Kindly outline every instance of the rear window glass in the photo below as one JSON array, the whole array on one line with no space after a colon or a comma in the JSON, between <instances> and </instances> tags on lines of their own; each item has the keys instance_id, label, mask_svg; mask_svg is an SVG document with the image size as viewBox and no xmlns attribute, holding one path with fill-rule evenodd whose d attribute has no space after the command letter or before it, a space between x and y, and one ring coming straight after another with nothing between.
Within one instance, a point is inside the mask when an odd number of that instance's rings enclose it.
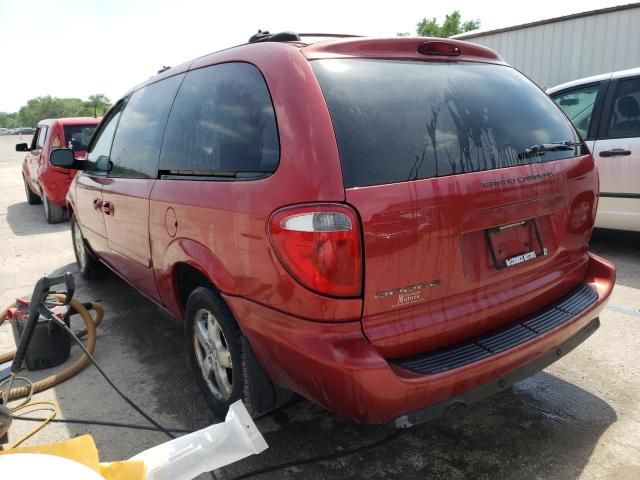
<instances>
[{"instance_id":1,"label":"rear window glass","mask_svg":"<svg viewBox=\"0 0 640 480\"><path fill-rule=\"evenodd\" d=\"M76 151L86 151L91 137L97 126L98 125L66 125L63 127L66 146Z\"/></svg>"},{"instance_id":2,"label":"rear window glass","mask_svg":"<svg viewBox=\"0 0 640 480\"><path fill-rule=\"evenodd\" d=\"M279 143L275 115L270 95L263 77L255 66L244 63L229 63L202 68L188 72L177 95L167 123L160 161L160 171L196 175L215 175L224 172L235 174L243 172L260 173L271 173L276 169L279 159Z\"/></svg>"},{"instance_id":3,"label":"rear window glass","mask_svg":"<svg viewBox=\"0 0 640 480\"><path fill-rule=\"evenodd\" d=\"M567 158L583 153L581 148L546 152L542 155L526 155L525 150L540 144L579 141L574 129L560 110L541 90L525 77L510 67L485 64L348 59L326 59L311 62L327 102L335 131L342 165L345 187L367 186L458 174Z\"/></svg>"}]
</instances>

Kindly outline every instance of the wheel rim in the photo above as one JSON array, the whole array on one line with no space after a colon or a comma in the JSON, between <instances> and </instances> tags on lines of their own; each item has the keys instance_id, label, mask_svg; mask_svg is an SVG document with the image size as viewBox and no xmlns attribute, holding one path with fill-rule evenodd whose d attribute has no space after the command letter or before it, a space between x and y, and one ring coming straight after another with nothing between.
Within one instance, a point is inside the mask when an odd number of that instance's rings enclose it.
<instances>
[{"instance_id":1,"label":"wheel rim","mask_svg":"<svg viewBox=\"0 0 640 480\"><path fill-rule=\"evenodd\" d=\"M74 222L72 231L74 247L76 258L82 269L86 268L87 260L87 255L82 236L78 223Z\"/></svg>"},{"instance_id":2,"label":"wheel rim","mask_svg":"<svg viewBox=\"0 0 640 480\"><path fill-rule=\"evenodd\" d=\"M45 215L48 220L49 217L49 205L47 197L44 194L43 196L43 202Z\"/></svg>"},{"instance_id":3,"label":"wheel rim","mask_svg":"<svg viewBox=\"0 0 640 480\"><path fill-rule=\"evenodd\" d=\"M30 197L30 190L25 179L23 179L23 180L25 191L28 200Z\"/></svg>"},{"instance_id":4,"label":"wheel rim","mask_svg":"<svg viewBox=\"0 0 640 480\"><path fill-rule=\"evenodd\" d=\"M232 392L232 365L231 354L226 339L219 323L213 314L205 309L200 309L196 314L194 325L193 343L197 361L202 375L208 387L215 397L221 400L228 400Z\"/></svg>"}]
</instances>

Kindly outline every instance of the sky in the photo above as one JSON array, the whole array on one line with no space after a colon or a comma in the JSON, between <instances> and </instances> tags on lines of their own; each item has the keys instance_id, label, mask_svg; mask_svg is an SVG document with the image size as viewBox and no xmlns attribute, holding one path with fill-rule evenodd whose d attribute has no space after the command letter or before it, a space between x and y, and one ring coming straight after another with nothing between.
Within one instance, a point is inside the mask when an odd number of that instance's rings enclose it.
<instances>
[{"instance_id":1,"label":"sky","mask_svg":"<svg viewBox=\"0 0 640 480\"><path fill-rule=\"evenodd\" d=\"M135 85L153 75L164 65L172 66L221 49L246 42L256 30L337 33L346 33L374 36L394 36L399 32L415 32L415 24L424 17L435 17L440 21L453 10L460 10L463 20L478 19L483 30L503 27L585 11L630 3L630 1L600 0L537 0L533 2L460 0L433 2L407 0L383 1L373 0L271 1L239 0L54 0L0 0L0 112L15 112L31 98L48 95L86 99L91 94L104 93L114 102Z\"/></svg>"}]
</instances>

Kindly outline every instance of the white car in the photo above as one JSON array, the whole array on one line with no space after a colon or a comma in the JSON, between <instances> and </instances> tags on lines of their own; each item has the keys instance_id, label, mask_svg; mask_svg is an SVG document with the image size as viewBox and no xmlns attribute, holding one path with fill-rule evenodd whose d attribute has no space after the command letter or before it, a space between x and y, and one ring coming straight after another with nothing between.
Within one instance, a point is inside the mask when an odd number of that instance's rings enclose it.
<instances>
[{"instance_id":1,"label":"white car","mask_svg":"<svg viewBox=\"0 0 640 480\"><path fill-rule=\"evenodd\" d=\"M562 84L547 90L552 99L558 104L573 123L586 142L594 157L600 176L600 196L596 218L596 227L624 230L640 231L640 68L627 70L590 77Z\"/></svg>"},{"instance_id":2,"label":"white car","mask_svg":"<svg viewBox=\"0 0 640 480\"><path fill-rule=\"evenodd\" d=\"M8 135L10 134L10 130L6 128L0 128L0 135Z\"/></svg>"}]
</instances>

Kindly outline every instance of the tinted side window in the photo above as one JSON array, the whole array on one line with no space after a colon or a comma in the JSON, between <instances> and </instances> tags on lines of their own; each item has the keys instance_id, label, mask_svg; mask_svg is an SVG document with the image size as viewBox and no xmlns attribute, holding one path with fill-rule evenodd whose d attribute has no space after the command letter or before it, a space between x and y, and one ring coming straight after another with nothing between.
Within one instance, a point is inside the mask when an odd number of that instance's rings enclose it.
<instances>
[{"instance_id":1,"label":"tinted side window","mask_svg":"<svg viewBox=\"0 0 640 480\"><path fill-rule=\"evenodd\" d=\"M608 125L607 138L640 137L640 78L620 80L617 84Z\"/></svg>"},{"instance_id":2,"label":"tinted side window","mask_svg":"<svg viewBox=\"0 0 640 480\"><path fill-rule=\"evenodd\" d=\"M119 102L108 114L101 123L96 134L97 136L86 159L84 170L90 172L99 172L106 173L109 167L110 153L114 134L125 102Z\"/></svg>"},{"instance_id":3,"label":"tinted side window","mask_svg":"<svg viewBox=\"0 0 640 480\"><path fill-rule=\"evenodd\" d=\"M587 138L592 115L599 88L599 85L592 85L571 90L560 94L553 97L553 99L565 113L572 122L583 138Z\"/></svg>"},{"instance_id":4,"label":"tinted side window","mask_svg":"<svg viewBox=\"0 0 640 480\"><path fill-rule=\"evenodd\" d=\"M155 178L157 174L157 167L163 134L169 112L176 93L184 75L177 75L147 86L133 93L127 103L120 120L113 143L111 154L112 168L109 173L109 177L146 178Z\"/></svg>"},{"instance_id":5,"label":"tinted side window","mask_svg":"<svg viewBox=\"0 0 640 480\"><path fill-rule=\"evenodd\" d=\"M279 143L274 110L264 78L256 67L245 63L228 63L195 70L188 73L178 93L168 121L164 139L159 169L166 172L207 175L223 172L272 172L276 169L279 158Z\"/></svg>"}]
</instances>

